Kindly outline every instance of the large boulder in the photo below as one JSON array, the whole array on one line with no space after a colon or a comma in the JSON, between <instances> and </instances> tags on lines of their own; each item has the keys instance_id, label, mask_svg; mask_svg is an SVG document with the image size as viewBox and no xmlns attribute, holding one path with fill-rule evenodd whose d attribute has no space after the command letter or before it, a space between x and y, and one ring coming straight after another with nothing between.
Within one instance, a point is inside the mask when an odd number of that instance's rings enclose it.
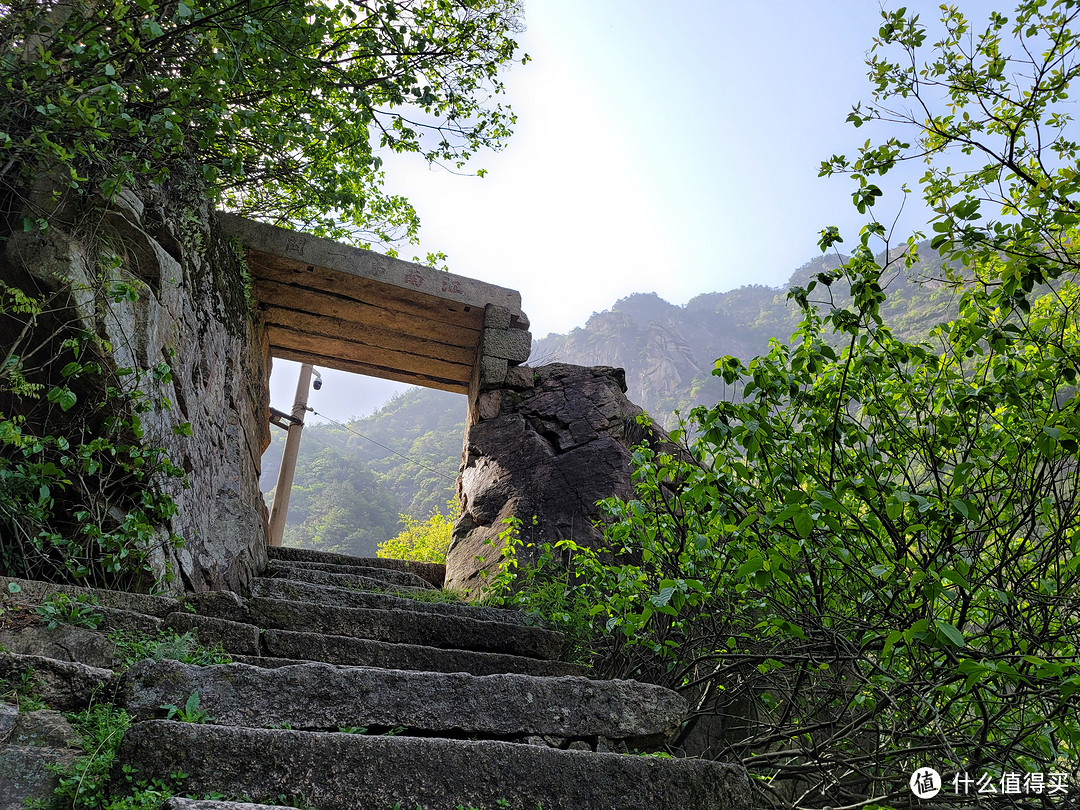
<instances>
[{"instance_id":1,"label":"large boulder","mask_svg":"<svg viewBox=\"0 0 1080 810\"><path fill-rule=\"evenodd\" d=\"M520 366L510 369L502 386L479 393L466 438L458 490L462 511L455 527L447 560L446 587L480 593L497 569L505 544L507 520L518 518L523 541L537 545L565 539L593 547L601 542L602 532L595 524L603 518L595 502L613 496L631 496L631 450L651 433L637 421L644 411L627 399L623 369L552 364L535 368ZM662 432L653 427L652 439L662 439Z\"/></svg>"}]
</instances>

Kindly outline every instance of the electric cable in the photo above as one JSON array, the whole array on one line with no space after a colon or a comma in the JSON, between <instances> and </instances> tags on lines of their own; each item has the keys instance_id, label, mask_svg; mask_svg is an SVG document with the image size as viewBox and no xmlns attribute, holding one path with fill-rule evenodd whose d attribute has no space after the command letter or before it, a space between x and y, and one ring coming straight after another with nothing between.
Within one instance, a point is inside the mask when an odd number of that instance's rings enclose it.
<instances>
[{"instance_id":1,"label":"electric cable","mask_svg":"<svg viewBox=\"0 0 1080 810\"><path fill-rule=\"evenodd\" d=\"M403 459L450 481L456 482L456 476L452 477L415 459L409 457L365 435L345 424L315 410L314 408L308 407L307 410L316 415L350 432Z\"/></svg>"}]
</instances>

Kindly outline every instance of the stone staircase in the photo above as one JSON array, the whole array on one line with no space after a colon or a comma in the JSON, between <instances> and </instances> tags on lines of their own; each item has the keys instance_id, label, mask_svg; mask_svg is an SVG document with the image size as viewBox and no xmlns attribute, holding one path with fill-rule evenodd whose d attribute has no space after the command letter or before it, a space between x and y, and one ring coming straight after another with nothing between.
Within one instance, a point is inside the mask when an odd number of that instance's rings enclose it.
<instances>
[{"instance_id":1,"label":"stone staircase","mask_svg":"<svg viewBox=\"0 0 1080 810\"><path fill-rule=\"evenodd\" d=\"M272 548L270 565L245 599L226 591L188 595L183 601L144 598L131 601L146 625L197 631L202 642L219 642L235 663L201 667L169 660L140 662L114 684L116 699L136 720L124 737L116 767L136 767L140 779L167 778L179 771L186 774L180 790L191 795L214 795L272 804L282 798L323 810L456 810L460 808L532 810L725 810L749 806L748 781L742 768L709 761L650 756L678 726L686 710L685 700L671 691L635 682L591 680L580 666L558 661L563 638L516 611L418 599L442 582L440 566ZM197 723L166 719L166 706L182 707L197 692ZM210 810L241 805L173 800L172 810ZM115 607L105 615L107 625L136 621ZM8 652L0 668L18 666L19 653ZM111 673L99 667L91 676L108 684Z\"/></svg>"}]
</instances>

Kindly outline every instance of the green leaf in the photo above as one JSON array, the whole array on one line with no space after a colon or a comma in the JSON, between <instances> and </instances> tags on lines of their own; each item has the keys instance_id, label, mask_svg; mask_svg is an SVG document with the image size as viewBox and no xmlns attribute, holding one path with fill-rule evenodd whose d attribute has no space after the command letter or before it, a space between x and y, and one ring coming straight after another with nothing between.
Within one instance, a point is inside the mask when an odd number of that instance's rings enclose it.
<instances>
[{"instance_id":1,"label":"green leaf","mask_svg":"<svg viewBox=\"0 0 1080 810\"><path fill-rule=\"evenodd\" d=\"M964 501L957 498L952 498L949 502L953 509L962 516L965 520L970 519L971 515L968 505Z\"/></svg>"},{"instance_id":2,"label":"green leaf","mask_svg":"<svg viewBox=\"0 0 1080 810\"><path fill-rule=\"evenodd\" d=\"M65 386L54 386L47 394L48 401L58 404L62 411L68 411L77 403L77 397L70 389Z\"/></svg>"},{"instance_id":3,"label":"green leaf","mask_svg":"<svg viewBox=\"0 0 1080 810\"><path fill-rule=\"evenodd\" d=\"M891 630L887 636L883 644L883 654L887 656L896 643L904 638L905 635L903 631L897 630Z\"/></svg>"},{"instance_id":4,"label":"green leaf","mask_svg":"<svg viewBox=\"0 0 1080 810\"><path fill-rule=\"evenodd\" d=\"M954 646L962 648L966 646L966 641L961 631L951 624L942 620L937 620L935 623L938 633L939 639L943 636Z\"/></svg>"},{"instance_id":5,"label":"green leaf","mask_svg":"<svg viewBox=\"0 0 1080 810\"><path fill-rule=\"evenodd\" d=\"M672 585L661 589L659 593L650 597L649 601L655 608L659 609L664 606L668 605L671 600L672 596L675 592L675 589Z\"/></svg>"},{"instance_id":6,"label":"green leaf","mask_svg":"<svg viewBox=\"0 0 1080 810\"><path fill-rule=\"evenodd\" d=\"M764 560L760 557L751 557L739 567L736 573L736 578L743 579L760 570L764 565Z\"/></svg>"},{"instance_id":7,"label":"green leaf","mask_svg":"<svg viewBox=\"0 0 1080 810\"><path fill-rule=\"evenodd\" d=\"M796 530L801 538L805 538L809 537L813 529L814 523L812 516L808 512L802 511L793 516L793 520Z\"/></svg>"},{"instance_id":8,"label":"green leaf","mask_svg":"<svg viewBox=\"0 0 1080 810\"><path fill-rule=\"evenodd\" d=\"M972 659L964 659L957 666L958 671L966 676L966 687L970 687L976 682L982 679L985 675L991 671L990 667L983 663Z\"/></svg>"}]
</instances>

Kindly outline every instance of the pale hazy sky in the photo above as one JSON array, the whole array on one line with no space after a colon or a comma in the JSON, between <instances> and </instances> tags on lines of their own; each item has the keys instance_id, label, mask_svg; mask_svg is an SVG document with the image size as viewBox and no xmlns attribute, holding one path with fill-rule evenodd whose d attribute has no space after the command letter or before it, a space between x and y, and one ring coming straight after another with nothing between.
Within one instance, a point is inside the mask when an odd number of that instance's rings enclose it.
<instances>
[{"instance_id":1,"label":"pale hazy sky","mask_svg":"<svg viewBox=\"0 0 1080 810\"><path fill-rule=\"evenodd\" d=\"M850 153L872 133L843 121L855 102L870 97L863 61L881 19L875 0L670 0L526 0L526 30L520 41L533 60L506 73L508 99L519 115L516 133L503 153L483 155L475 163L489 172L486 178L464 177L406 159L388 160L388 187L411 198L422 219L422 245L400 249L403 257L445 250L451 271L520 290L536 337L569 330L633 292L653 292L678 305L699 294L753 284L780 285L801 265L818 254L818 232L834 224L853 239L864 220L850 204L851 182L844 178L818 179L819 163L834 153ZM338 420L367 413L402 386L332 373L311 405ZM296 379L295 365L278 362L271 387L274 407L289 410ZM979 15L982 3L966 3ZM933 9L934 3L907 3Z\"/></svg>"}]
</instances>

